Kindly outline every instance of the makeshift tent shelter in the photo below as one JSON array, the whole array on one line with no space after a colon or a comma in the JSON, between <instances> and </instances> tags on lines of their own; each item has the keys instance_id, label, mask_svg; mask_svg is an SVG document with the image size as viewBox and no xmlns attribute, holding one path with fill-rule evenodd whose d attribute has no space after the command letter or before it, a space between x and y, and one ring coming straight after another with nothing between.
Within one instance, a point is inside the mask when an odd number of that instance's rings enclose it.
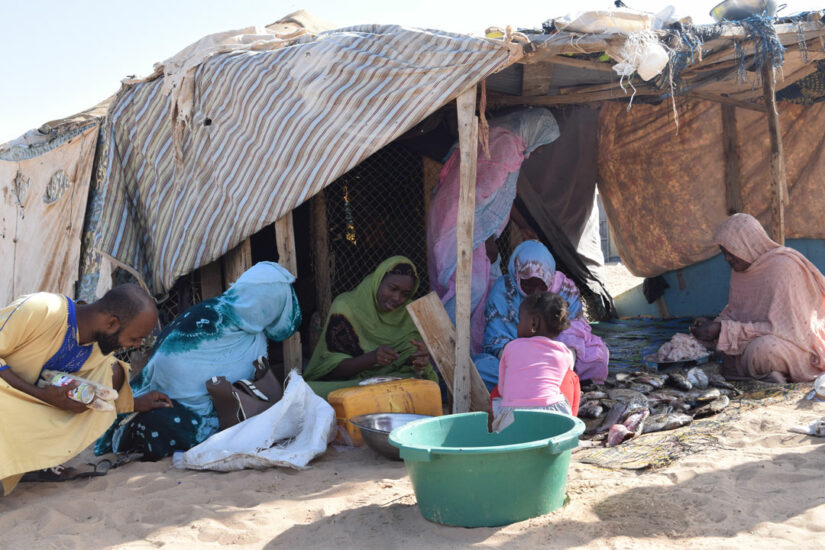
<instances>
[{"instance_id":1,"label":"makeshift tent shelter","mask_svg":"<svg viewBox=\"0 0 825 550\"><path fill-rule=\"evenodd\" d=\"M766 94L752 83L766 56L756 55L751 24L704 28L670 27L654 34L670 48L666 75L647 83L633 76L621 79L612 68L616 59L601 60L604 51L616 56L635 34L595 34L549 31L491 39L391 26L365 26L324 32L294 16L260 33L250 29L208 36L163 64L149 78L126 82L108 110L95 190L102 207L96 248L142 281L155 294L167 293L179 278L200 268L204 288L221 289L219 257L228 283L253 261L249 237L274 224L280 262L298 271L292 211L390 143L409 133L425 134L432 117L456 110L462 158L457 281L457 397L466 394L469 340L469 254L472 244L475 143L485 128L476 115L477 89L481 92L479 112L516 105L568 105L594 103L601 109L588 114L600 140L584 134L578 147L596 147L602 191L623 257L638 273L653 274L688 265L712 253L708 235L729 208L741 208L726 198L743 198L745 164L715 151L716 166L705 159L685 163L715 170L714 184L688 191L672 182L694 181L694 175L679 180L664 172L653 180L637 168L664 150L671 158L704 151L693 147L693 130L703 128L699 116L718 117L729 131L720 133L732 152L740 145L731 128L756 123L731 115L730 107L770 114L773 95L768 78L768 104L753 100ZM524 197L566 197L564 215L544 201L524 200L524 209L548 238L565 246L553 251L569 262L583 262L570 242L593 205L594 173L579 175L583 185L564 190L565 173L540 183L542 169L525 167ZM816 61L825 57L817 47L825 32L819 13L758 28L787 46L779 89L818 72ZM329 231L316 229L312 238L320 304L329 300ZM777 151L770 204L781 221L783 196L781 146ZM640 117L648 131L660 132L650 145L629 137L639 128L625 117ZM313 228L325 224L324 200L312 199ZM287 368L300 366L300 343L287 343ZM689 232L672 211L675 203L697 220ZM423 186L431 185L437 168L422 159ZM631 95L623 89L628 81L635 87L634 108L624 113ZM655 188L663 191L646 203L632 202ZM633 248L637 239L650 235L651 243ZM714 149L715 133L699 144ZM778 132L768 132L764 134L776 148ZM789 181L792 193L808 187ZM568 111L572 121L589 113ZM817 190L811 190L811 208L817 204ZM578 221L561 227L555 218ZM458 411L468 403L457 399ZM673 111L679 114L678 134Z\"/></svg>"}]
</instances>

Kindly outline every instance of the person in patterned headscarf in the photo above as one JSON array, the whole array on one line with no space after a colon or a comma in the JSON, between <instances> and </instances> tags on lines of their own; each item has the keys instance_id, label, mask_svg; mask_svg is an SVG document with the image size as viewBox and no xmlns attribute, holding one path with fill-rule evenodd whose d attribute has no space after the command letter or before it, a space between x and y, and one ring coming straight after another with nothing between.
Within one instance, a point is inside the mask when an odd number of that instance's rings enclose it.
<instances>
[{"instance_id":1,"label":"person in patterned headscarf","mask_svg":"<svg viewBox=\"0 0 825 550\"><path fill-rule=\"evenodd\" d=\"M825 279L818 269L798 251L782 246L770 239L758 220L748 214L738 213L728 218L717 230L714 240L732 269L728 304L716 319L697 318L690 329L696 337L724 355L725 374L729 377L767 379L780 383L812 381L825 370Z\"/></svg>"},{"instance_id":2,"label":"person in patterned headscarf","mask_svg":"<svg viewBox=\"0 0 825 550\"><path fill-rule=\"evenodd\" d=\"M482 353L474 357L475 364L487 386L491 389L498 383L499 359L506 344L517 337L518 314L521 303L527 296L537 292L549 291L559 295L567 301L570 320L570 327L559 335L557 340L565 344L576 355L575 370L580 379L589 379L599 383L603 382L607 375L609 352L603 341L592 333L589 325L583 314L579 290L572 281L556 269L555 260L547 248L539 241L529 240L522 243L514 250L509 263L507 274L498 279L488 297L485 314L486 320Z\"/></svg>"}]
</instances>

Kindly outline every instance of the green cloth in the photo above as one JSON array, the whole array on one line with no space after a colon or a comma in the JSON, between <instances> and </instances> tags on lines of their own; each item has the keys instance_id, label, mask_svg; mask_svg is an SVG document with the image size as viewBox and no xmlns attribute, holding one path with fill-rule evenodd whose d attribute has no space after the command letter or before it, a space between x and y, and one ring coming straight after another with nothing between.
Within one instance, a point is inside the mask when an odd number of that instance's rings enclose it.
<instances>
[{"instance_id":1,"label":"green cloth","mask_svg":"<svg viewBox=\"0 0 825 550\"><path fill-rule=\"evenodd\" d=\"M333 390L357 385L359 381L376 376L393 376L407 378L417 376L412 364L411 356L416 350L409 340L422 340L406 308L410 300L386 314L379 309L377 301L377 292L386 274L400 264L408 264L416 274L412 295L416 294L419 284L417 273L411 261L404 256L394 256L384 261L353 290L339 295L333 302L320 339L303 375L315 393L323 397ZM390 365L373 367L360 372L355 378L347 380L334 380L325 378L343 361L358 356L328 349L331 342L327 337L330 320L339 315L344 316L354 330L354 340L365 354L383 345L391 346L399 354L399 358ZM424 377L437 382L437 376L430 364L424 371Z\"/></svg>"}]
</instances>

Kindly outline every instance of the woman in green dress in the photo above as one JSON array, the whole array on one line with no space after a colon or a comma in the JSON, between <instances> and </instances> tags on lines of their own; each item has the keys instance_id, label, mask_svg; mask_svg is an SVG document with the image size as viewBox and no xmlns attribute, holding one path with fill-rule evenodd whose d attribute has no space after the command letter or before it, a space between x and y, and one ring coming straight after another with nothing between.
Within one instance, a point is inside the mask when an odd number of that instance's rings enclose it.
<instances>
[{"instance_id":1,"label":"woman in green dress","mask_svg":"<svg viewBox=\"0 0 825 550\"><path fill-rule=\"evenodd\" d=\"M315 392L324 398L333 390L357 385L362 380L378 376L409 378L422 377L437 382L437 377L429 361L429 355L413 322L405 307L417 291L419 284L417 272L411 261L404 256L394 256L384 261L353 290L339 295L333 302L319 342L305 370L304 377Z\"/></svg>"}]
</instances>

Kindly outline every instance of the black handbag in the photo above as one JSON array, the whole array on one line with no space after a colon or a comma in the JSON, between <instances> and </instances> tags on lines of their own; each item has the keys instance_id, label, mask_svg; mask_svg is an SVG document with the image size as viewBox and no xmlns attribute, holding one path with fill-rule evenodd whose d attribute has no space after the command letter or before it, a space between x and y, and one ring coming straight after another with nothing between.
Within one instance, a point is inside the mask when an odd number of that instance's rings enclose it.
<instances>
[{"instance_id":1,"label":"black handbag","mask_svg":"<svg viewBox=\"0 0 825 550\"><path fill-rule=\"evenodd\" d=\"M206 388L211 398L218 417L220 431L228 428L265 411L281 399L283 395L283 388L269 367L268 360L264 357L260 357L253 363L255 370L252 380L244 379L231 383L221 376L213 377L206 382Z\"/></svg>"}]
</instances>

